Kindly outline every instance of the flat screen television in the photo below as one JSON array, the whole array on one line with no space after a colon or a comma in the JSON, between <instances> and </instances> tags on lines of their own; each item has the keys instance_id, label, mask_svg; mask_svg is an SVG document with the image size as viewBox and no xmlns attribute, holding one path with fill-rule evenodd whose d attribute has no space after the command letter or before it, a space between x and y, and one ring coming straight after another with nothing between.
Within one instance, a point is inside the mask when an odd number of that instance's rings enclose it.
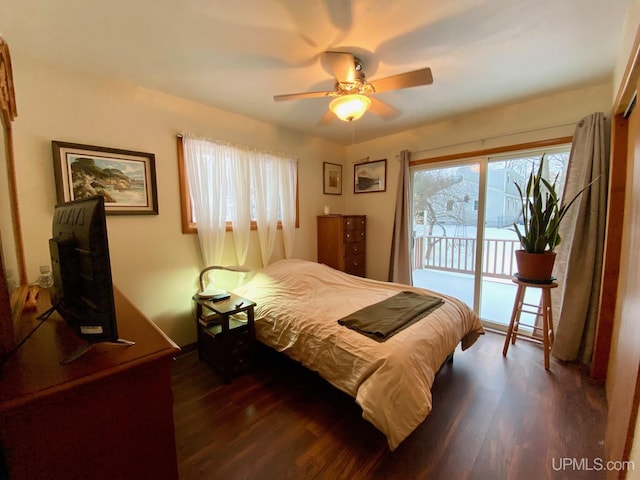
<instances>
[{"instance_id":1,"label":"flat screen television","mask_svg":"<svg viewBox=\"0 0 640 480\"><path fill-rule=\"evenodd\" d=\"M90 345L100 342L133 343L119 339L114 300L104 201L102 195L89 198L71 201L56 205L54 212L52 228L52 237L49 241L49 245L54 283L50 290L52 306L51 311L55 310L78 336L88 342L87 347L62 363L67 363L81 355Z\"/></svg>"}]
</instances>

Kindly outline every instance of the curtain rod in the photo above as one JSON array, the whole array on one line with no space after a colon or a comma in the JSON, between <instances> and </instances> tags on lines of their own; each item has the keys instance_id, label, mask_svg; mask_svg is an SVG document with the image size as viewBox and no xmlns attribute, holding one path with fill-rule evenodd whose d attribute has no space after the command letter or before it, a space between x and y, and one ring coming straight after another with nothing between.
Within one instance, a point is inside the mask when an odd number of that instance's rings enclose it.
<instances>
[{"instance_id":1,"label":"curtain rod","mask_svg":"<svg viewBox=\"0 0 640 480\"><path fill-rule=\"evenodd\" d=\"M428 152L445 148L464 145L473 143L484 142L495 139L500 138L522 134L563 127L568 126L575 126L579 122L571 122L569 123L561 124L537 128L528 130L520 131L516 131L484 138L457 143L439 146L427 149L417 150L419 151L412 152L412 154L421 154L424 152Z\"/></svg>"},{"instance_id":2,"label":"curtain rod","mask_svg":"<svg viewBox=\"0 0 640 480\"><path fill-rule=\"evenodd\" d=\"M189 137L194 139L207 141L215 144L228 146L254 152L263 153L279 157L283 157L295 160L297 164L300 162L300 158L294 155L279 151L258 148L217 139L208 138L189 133L178 133L176 138L185 138Z\"/></svg>"}]
</instances>

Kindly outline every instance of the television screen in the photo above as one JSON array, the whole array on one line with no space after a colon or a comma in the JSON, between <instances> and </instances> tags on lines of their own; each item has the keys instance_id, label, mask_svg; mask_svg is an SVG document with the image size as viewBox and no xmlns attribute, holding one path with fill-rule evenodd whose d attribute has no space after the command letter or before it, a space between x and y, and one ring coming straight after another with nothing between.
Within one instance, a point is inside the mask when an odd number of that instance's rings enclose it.
<instances>
[{"instance_id":1,"label":"television screen","mask_svg":"<svg viewBox=\"0 0 640 480\"><path fill-rule=\"evenodd\" d=\"M106 341L117 342L118 338L114 301L104 202L102 195L73 201L57 205L54 212L52 231L52 237L49 242L54 282L51 292L52 305L78 336L92 343Z\"/></svg>"}]
</instances>

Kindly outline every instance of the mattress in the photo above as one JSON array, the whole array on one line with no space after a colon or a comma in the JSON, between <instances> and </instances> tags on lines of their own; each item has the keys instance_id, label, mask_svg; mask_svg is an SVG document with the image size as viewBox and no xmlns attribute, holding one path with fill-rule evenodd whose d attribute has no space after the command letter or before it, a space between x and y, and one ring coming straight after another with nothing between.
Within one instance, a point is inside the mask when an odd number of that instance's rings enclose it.
<instances>
[{"instance_id":1,"label":"mattress","mask_svg":"<svg viewBox=\"0 0 640 480\"><path fill-rule=\"evenodd\" d=\"M389 447L392 451L425 419L432 409L431 388L439 368L460 343L462 351L469 348L484 332L478 316L462 301L440 293L400 284L378 281L349 275L321 264L302 260L281 260L266 267L245 284L235 289L234 293L256 302L255 315L256 336L259 341L289 356L319 374L337 388L352 396L362 409L363 417L386 435ZM362 308L390 297L402 291L409 291L442 297L444 305L381 343L339 324L338 320Z\"/></svg>"}]
</instances>

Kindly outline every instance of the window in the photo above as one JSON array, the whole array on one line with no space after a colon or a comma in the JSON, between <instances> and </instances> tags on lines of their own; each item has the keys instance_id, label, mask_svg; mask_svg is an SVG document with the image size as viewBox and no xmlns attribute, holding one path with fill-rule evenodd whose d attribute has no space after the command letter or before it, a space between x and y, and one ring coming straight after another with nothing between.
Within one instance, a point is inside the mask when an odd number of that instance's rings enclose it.
<instances>
[{"instance_id":1,"label":"window","mask_svg":"<svg viewBox=\"0 0 640 480\"><path fill-rule=\"evenodd\" d=\"M193 200L188 179L188 168L185 162L185 149L183 136L178 136L178 150L179 172L181 195L182 225L183 233L197 233L197 220L194 209ZM223 214L225 218L227 231L231 231L233 227L233 216L234 206L237 201L235 186L239 183L233 178L225 177L224 182L226 190L224 210ZM255 188L249 188L249 211L251 223L251 229L256 229L258 195ZM259 179L258 182L265 186L272 182L274 173L269 162L265 162L261 171L262 175L255 175L254 178ZM297 166L296 164L295 187L295 226L299 228L299 198L297 186ZM282 202L280 202L275 213L278 219L278 228L282 228ZM245 188L250 181L248 177L252 174L248 173L241 181ZM242 153L243 147L237 147L237 151ZM218 188L212 181L210 188ZM214 162L213 158L207 160ZM264 153L268 156L273 154ZM228 147L232 149L236 147ZM230 162L228 157L226 160Z\"/></svg>"},{"instance_id":2,"label":"window","mask_svg":"<svg viewBox=\"0 0 640 480\"><path fill-rule=\"evenodd\" d=\"M541 142L517 145L439 158L412 161L412 215L414 232L418 226L428 234L413 240L412 260L414 285L456 296L474 308L488 326L505 330L509 322L516 289L511 280L515 272L515 252L519 247L519 241L513 225L521 222L520 196L514 182L522 187L530 172L539 168L541 156L545 155L545 177L552 183L557 177L557 187L563 186L571 148L571 136ZM447 198L459 198L465 195L473 199L473 211L461 210L452 216ZM537 298L531 297L526 303L536 304Z\"/></svg>"}]
</instances>

